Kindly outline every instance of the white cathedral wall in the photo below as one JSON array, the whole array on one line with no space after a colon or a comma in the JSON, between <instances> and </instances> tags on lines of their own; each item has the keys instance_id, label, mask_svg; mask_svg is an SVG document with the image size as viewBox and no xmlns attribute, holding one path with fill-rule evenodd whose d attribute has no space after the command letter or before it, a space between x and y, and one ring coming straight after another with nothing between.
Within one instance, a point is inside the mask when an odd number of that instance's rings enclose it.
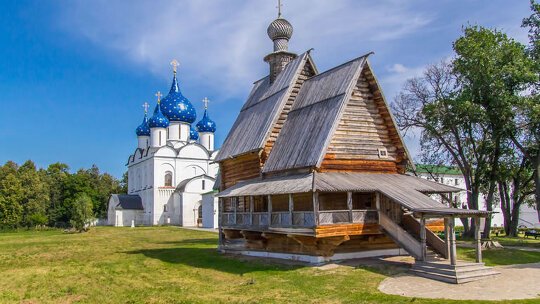
<instances>
[{"instance_id":1,"label":"white cathedral wall","mask_svg":"<svg viewBox=\"0 0 540 304\"><path fill-rule=\"evenodd\" d=\"M197 226L198 208L201 204L201 195L198 193L189 193L183 192L185 193L180 194L181 198L182 208L182 226L191 227Z\"/></svg>"},{"instance_id":2,"label":"white cathedral wall","mask_svg":"<svg viewBox=\"0 0 540 304\"><path fill-rule=\"evenodd\" d=\"M202 224L204 228L218 228L218 199L215 195L214 191L202 194Z\"/></svg>"},{"instance_id":3,"label":"white cathedral wall","mask_svg":"<svg viewBox=\"0 0 540 304\"><path fill-rule=\"evenodd\" d=\"M170 126L168 128L168 140L179 140L180 138L180 123L178 122L170 122Z\"/></svg>"},{"instance_id":4,"label":"white cathedral wall","mask_svg":"<svg viewBox=\"0 0 540 304\"><path fill-rule=\"evenodd\" d=\"M181 148L178 153L171 147L167 146L160 149L153 155L145 159L139 159L139 155L135 157L135 163L128 164L128 194L140 194L143 202L144 210L137 225L160 225L164 224L181 225L184 221L190 225L196 225L196 220L193 216L194 203L201 201L200 193L207 192L212 189L213 181L207 180L205 190L195 190L195 194L191 193L184 197L180 194L174 194L176 185L187 179L205 174L215 178L218 171L218 164L210 164L211 159L208 152L199 144L193 143ZM165 174L169 170L173 176L173 187L164 188L165 182ZM188 206L182 204L183 199L187 201ZM167 204L167 212L164 212L164 204Z\"/></svg>"},{"instance_id":5,"label":"white cathedral wall","mask_svg":"<svg viewBox=\"0 0 540 304\"><path fill-rule=\"evenodd\" d=\"M209 132L200 132L199 134L199 138L200 144L210 151L213 151L214 149L214 134Z\"/></svg>"},{"instance_id":6,"label":"white cathedral wall","mask_svg":"<svg viewBox=\"0 0 540 304\"><path fill-rule=\"evenodd\" d=\"M187 123L180 123L179 130L180 140L183 141L188 141L190 136L190 125Z\"/></svg>"}]
</instances>

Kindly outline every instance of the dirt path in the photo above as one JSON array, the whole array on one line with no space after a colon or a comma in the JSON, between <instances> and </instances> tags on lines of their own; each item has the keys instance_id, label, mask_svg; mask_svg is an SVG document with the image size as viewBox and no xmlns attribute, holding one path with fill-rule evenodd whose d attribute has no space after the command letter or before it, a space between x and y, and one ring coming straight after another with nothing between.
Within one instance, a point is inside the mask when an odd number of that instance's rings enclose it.
<instances>
[{"instance_id":1,"label":"dirt path","mask_svg":"<svg viewBox=\"0 0 540 304\"><path fill-rule=\"evenodd\" d=\"M502 274L491 278L462 284L451 284L423 278L408 274L404 274L385 279L379 286L379 290L384 293L404 296L408 297L431 298L439 298L461 300L506 300L540 298L540 263L533 263L527 264L493 267Z\"/></svg>"}]
</instances>

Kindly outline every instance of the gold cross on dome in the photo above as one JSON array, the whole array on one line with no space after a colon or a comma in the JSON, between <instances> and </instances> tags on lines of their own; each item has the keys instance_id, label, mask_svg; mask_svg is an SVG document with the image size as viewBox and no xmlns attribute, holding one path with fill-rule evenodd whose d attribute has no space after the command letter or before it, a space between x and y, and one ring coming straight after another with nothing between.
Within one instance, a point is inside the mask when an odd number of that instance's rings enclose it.
<instances>
[{"instance_id":1,"label":"gold cross on dome","mask_svg":"<svg viewBox=\"0 0 540 304\"><path fill-rule=\"evenodd\" d=\"M177 67L179 66L179 62L175 59L174 59L170 62L170 65L174 66L173 67L173 72L176 73L177 71Z\"/></svg>"},{"instance_id":2,"label":"gold cross on dome","mask_svg":"<svg viewBox=\"0 0 540 304\"><path fill-rule=\"evenodd\" d=\"M204 105L205 111L208 107L208 104L210 100L209 100L206 96L202 101Z\"/></svg>"},{"instance_id":3,"label":"gold cross on dome","mask_svg":"<svg viewBox=\"0 0 540 304\"><path fill-rule=\"evenodd\" d=\"M278 18L281 17L281 9L283 5L281 4L281 0L278 0L278 6L275 8L278 8Z\"/></svg>"},{"instance_id":4,"label":"gold cross on dome","mask_svg":"<svg viewBox=\"0 0 540 304\"><path fill-rule=\"evenodd\" d=\"M145 114L148 112L149 105L146 101L142 106L144 108Z\"/></svg>"},{"instance_id":5,"label":"gold cross on dome","mask_svg":"<svg viewBox=\"0 0 540 304\"><path fill-rule=\"evenodd\" d=\"M158 104L160 103L162 94L160 91L156 91L158 92L154 95L158 98L157 99Z\"/></svg>"}]
</instances>

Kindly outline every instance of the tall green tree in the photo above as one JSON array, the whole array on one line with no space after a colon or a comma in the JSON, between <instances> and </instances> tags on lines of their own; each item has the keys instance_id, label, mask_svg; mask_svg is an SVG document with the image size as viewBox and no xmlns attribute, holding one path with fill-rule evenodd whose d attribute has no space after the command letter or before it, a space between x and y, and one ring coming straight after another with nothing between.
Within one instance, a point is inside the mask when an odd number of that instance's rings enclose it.
<instances>
[{"instance_id":1,"label":"tall green tree","mask_svg":"<svg viewBox=\"0 0 540 304\"><path fill-rule=\"evenodd\" d=\"M72 205L72 215L70 220L71 226L79 232L86 231L89 227L94 217L93 210L93 203L89 195L85 193L80 193L74 198Z\"/></svg>"},{"instance_id":2,"label":"tall green tree","mask_svg":"<svg viewBox=\"0 0 540 304\"><path fill-rule=\"evenodd\" d=\"M515 105L515 110L518 115L516 123L518 127L516 131L511 138L514 143L524 156L530 161L533 168L533 176L535 187L535 202L539 221L540 219L540 98L538 94L540 90L540 5L534 1L531 1L531 8L532 14L523 20L522 27L528 28L529 34L529 39L528 54L533 61L537 77L533 85L532 94Z\"/></svg>"},{"instance_id":3,"label":"tall green tree","mask_svg":"<svg viewBox=\"0 0 540 304\"><path fill-rule=\"evenodd\" d=\"M464 35L456 40L453 46L456 56L453 62L454 71L457 76L457 83L461 89L461 93L466 99L482 108L485 114L485 127L490 139L486 148L488 155L488 169L485 173L486 205L490 211L493 207L500 167L499 162L504 152L502 147L507 139L516 132L514 105L524 98L519 94L528 87L536 78L534 71L534 65L526 53L525 46L509 37L504 33L499 31L477 26L464 28ZM484 237L489 237L490 220L488 218Z\"/></svg>"},{"instance_id":4,"label":"tall green tree","mask_svg":"<svg viewBox=\"0 0 540 304\"><path fill-rule=\"evenodd\" d=\"M18 172L18 178L23 187L23 195L20 202L23 208L23 215L21 225L28 227L40 225L45 225L47 222L46 211L49 206L49 190L43 173L38 171L34 163L29 160L19 167Z\"/></svg>"}]
</instances>

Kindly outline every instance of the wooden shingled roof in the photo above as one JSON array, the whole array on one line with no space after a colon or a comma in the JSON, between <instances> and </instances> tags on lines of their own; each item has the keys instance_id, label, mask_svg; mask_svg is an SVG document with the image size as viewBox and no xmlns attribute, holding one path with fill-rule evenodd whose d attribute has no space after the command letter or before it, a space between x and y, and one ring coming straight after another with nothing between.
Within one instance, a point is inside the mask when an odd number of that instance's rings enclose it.
<instances>
[{"instance_id":1,"label":"wooden shingled roof","mask_svg":"<svg viewBox=\"0 0 540 304\"><path fill-rule=\"evenodd\" d=\"M300 74L307 60L311 60L309 52L305 52L289 63L271 85L268 76L254 83L254 86L237 119L232 127L219 152L216 158L217 162L233 157L262 149L273 125L277 119L287 99L291 92L292 86Z\"/></svg>"},{"instance_id":2,"label":"wooden shingled roof","mask_svg":"<svg viewBox=\"0 0 540 304\"><path fill-rule=\"evenodd\" d=\"M346 102L367 58L366 55L339 66L306 80L301 89L270 155L264 167L263 172L270 172L297 168L314 167L320 162L328 144L339 121L342 110Z\"/></svg>"},{"instance_id":3,"label":"wooden shingled roof","mask_svg":"<svg viewBox=\"0 0 540 304\"><path fill-rule=\"evenodd\" d=\"M463 189L441 184L412 176L400 174L381 174L338 172L317 173L317 172L292 175L278 176L267 178L258 178L241 182L219 193L218 197L227 197L257 195L269 195L295 193L318 192L342 192L346 191L363 192L380 192L410 210L434 210L447 207L424 194L437 193L459 192Z\"/></svg>"}]
</instances>

